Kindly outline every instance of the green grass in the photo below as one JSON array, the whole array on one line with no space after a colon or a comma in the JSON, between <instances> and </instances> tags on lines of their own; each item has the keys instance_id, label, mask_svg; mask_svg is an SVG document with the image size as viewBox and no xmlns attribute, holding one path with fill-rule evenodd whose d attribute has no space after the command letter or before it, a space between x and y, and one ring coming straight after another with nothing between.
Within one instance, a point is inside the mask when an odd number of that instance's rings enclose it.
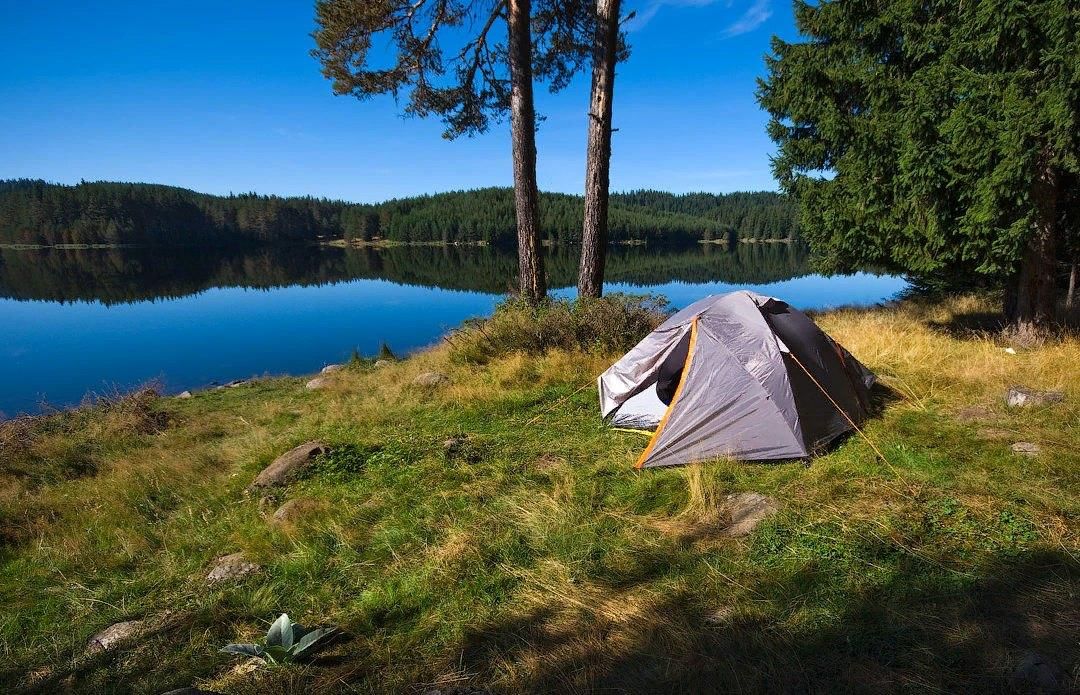
<instances>
[{"instance_id":1,"label":"green grass","mask_svg":"<svg viewBox=\"0 0 1080 695\"><path fill-rule=\"evenodd\" d=\"M1080 617L1077 523L1080 508L1080 341L1070 339L1010 356L988 336L958 335L948 327L981 305L967 301L828 313L817 320L898 392L865 430L889 460L881 463L860 436L810 463L748 464L724 461L668 470L632 470L645 438L601 425L592 382L616 355L601 349L502 354L480 344L483 366L441 348L380 369L360 364L330 375L331 388L307 392L303 379L274 379L179 400L148 397L7 427L0 437L0 684L10 691L153 692L194 684L228 693L344 691L394 693L436 684L490 688L493 692L860 691L1002 690L1023 652L1034 648L1076 674ZM233 672L234 659L216 651L227 642L256 640L282 611L306 625L337 625L346 636L314 663ZM292 445L318 437L335 448L301 479L261 500L243 490L259 470ZM718 534L717 511L726 493L758 491L781 500L781 511L744 539ZM115 621L162 617L155 632L107 654L84 657L87 638ZM207 586L203 580L215 557L241 550L265 569L240 583ZM1004 409L1001 394L1012 383L1067 391L1064 404L1015 412ZM286 525L269 520L280 502L307 499L306 514ZM416 374L434 369L450 374L453 383L431 391L409 386ZM1041 455L1027 459L1008 449L1018 439L1041 444ZM957 411L973 404L988 409L982 420L960 421ZM460 434L469 438L448 454L442 442Z\"/></svg>"}]
</instances>

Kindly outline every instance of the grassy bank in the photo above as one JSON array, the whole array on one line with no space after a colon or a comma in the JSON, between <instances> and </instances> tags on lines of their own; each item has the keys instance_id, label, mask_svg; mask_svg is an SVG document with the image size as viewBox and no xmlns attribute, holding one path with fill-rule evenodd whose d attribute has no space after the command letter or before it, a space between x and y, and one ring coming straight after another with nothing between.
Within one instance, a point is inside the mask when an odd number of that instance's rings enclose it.
<instances>
[{"instance_id":1,"label":"grassy bank","mask_svg":"<svg viewBox=\"0 0 1080 695\"><path fill-rule=\"evenodd\" d=\"M273 379L178 400L141 395L89 411L4 426L0 440L0 683L8 689L91 692L156 692L193 684L223 692L407 692L470 686L498 692L817 691L1002 690L1027 652L1035 649L1076 678L1080 621L1080 342L1074 338L1015 354L963 327L986 307L976 299L824 313L817 321L896 391L865 431L889 460L877 461L868 443L856 436L814 461L762 465L721 461L671 470L631 470L645 438L601 425L592 381L617 355L616 345L590 343L579 325L551 344L539 339L507 354L474 333L390 367L352 366L328 376L328 388L306 391L303 379ZM238 671L218 646L257 637L284 610L306 625L334 625L346 633L331 650L311 664ZM313 438L335 447L307 476L266 499L243 492L256 474L282 451ZM744 539L718 534L724 495L744 490L772 495L782 508ZM154 624L147 634L108 653L85 656L87 638L114 622L147 618ZM1005 409L1002 394L1012 384L1065 390L1065 402L1021 411ZM264 569L240 582L205 583L214 558L240 550ZM286 523L270 519L279 503L300 499L302 513ZM417 388L412 380L430 370L450 376L444 385ZM1038 444L1038 456L1018 456L1009 447L1020 440ZM642 327L630 320L616 331L631 334ZM468 435L448 451L445 439Z\"/></svg>"}]
</instances>

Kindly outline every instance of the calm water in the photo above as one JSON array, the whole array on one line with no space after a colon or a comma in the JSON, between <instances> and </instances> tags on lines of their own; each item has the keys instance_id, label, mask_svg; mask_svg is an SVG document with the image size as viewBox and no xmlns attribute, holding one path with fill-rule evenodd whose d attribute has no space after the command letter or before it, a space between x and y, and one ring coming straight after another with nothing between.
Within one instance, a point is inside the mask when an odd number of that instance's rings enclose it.
<instances>
[{"instance_id":1,"label":"calm water","mask_svg":"<svg viewBox=\"0 0 1080 695\"><path fill-rule=\"evenodd\" d=\"M465 319L490 312L515 277L516 259L513 254L486 248L419 248L377 250L304 248L197 251L168 249L0 250L0 414L8 416L77 403L89 393L110 393L156 379L168 393L263 374L303 374L346 359L354 349L373 355L383 340L400 354L428 345ZM869 274L829 277L808 274L806 252L786 245L739 245L732 250L711 247L674 251L637 247L613 249L608 266L608 291L662 294L677 308L705 295L744 287L781 297L802 309L875 303L894 296L906 286L902 279ZM547 255L548 273L555 295L572 297L577 259L571 250L556 250Z\"/></svg>"}]
</instances>

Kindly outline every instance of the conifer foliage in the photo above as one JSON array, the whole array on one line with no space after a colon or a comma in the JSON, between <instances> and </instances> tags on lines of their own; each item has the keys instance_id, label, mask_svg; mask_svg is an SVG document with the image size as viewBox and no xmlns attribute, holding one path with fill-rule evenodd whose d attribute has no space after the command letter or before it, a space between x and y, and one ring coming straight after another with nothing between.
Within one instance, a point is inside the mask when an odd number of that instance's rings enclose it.
<instances>
[{"instance_id":1,"label":"conifer foliage","mask_svg":"<svg viewBox=\"0 0 1080 695\"><path fill-rule=\"evenodd\" d=\"M891 268L928 280L990 283L1006 289L1005 313L1023 330L1041 330L1050 322L1064 269L1076 256L1080 151L1080 5L1072 0L826 0L813 4L795 1L796 22L803 39L791 43L775 38L757 97L770 114L769 135L780 145L773 169L782 187L799 201L803 232L828 270L845 271L868 265Z\"/></svg>"}]
</instances>

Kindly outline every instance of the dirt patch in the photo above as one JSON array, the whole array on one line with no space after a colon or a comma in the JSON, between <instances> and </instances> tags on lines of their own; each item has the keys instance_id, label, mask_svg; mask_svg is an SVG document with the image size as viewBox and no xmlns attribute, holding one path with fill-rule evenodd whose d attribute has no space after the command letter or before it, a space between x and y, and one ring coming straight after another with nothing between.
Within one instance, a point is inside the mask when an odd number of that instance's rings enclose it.
<instances>
[{"instance_id":1,"label":"dirt patch","mask_svg":"<svg viewBox=\"0 0 1080 695\"><path fill-rule=\"evenodd\" d=\"M533 461L530 467L533 471L542 472L547 471L561 466L567 463L567 459L558 455L550 453L543 453Z\"/></svg>"}]
</instances>

